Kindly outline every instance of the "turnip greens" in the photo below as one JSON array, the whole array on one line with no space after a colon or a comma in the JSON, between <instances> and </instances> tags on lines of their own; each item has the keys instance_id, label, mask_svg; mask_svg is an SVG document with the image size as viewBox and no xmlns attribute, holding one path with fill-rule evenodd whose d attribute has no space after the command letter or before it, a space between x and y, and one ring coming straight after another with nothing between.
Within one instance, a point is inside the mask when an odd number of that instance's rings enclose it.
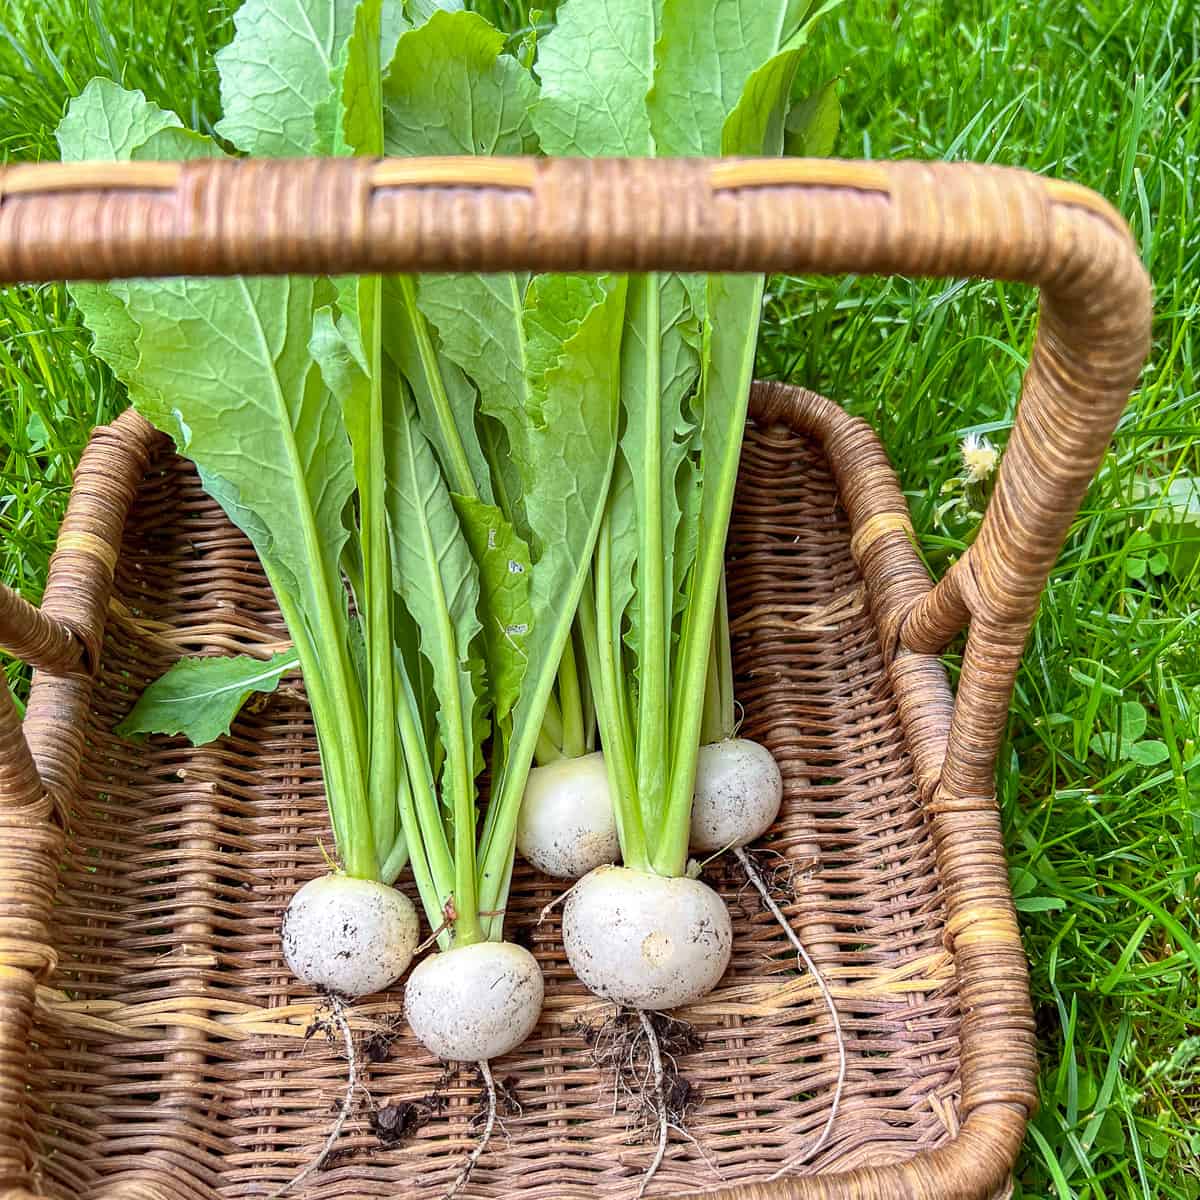
<instances>
[{"instance_id":1,"label":"turnip greens","mask_svg":"<svg viewBox=\"0 0 1200 1200\"><path fill-rule=\"evenodd\" d=\"M100 355L128 389L131 401L195 463L205 487L255 545L294 644L294 655L184 662L146 690L121 730L185 732L197 742L224 732L241 702L299 664L314 717L338 856L347 878L391 883L408 862L429 926L444 952L500 941L521 805L531 764L583 758L600 740L626 873L682 891L703 887L686 876L699 746L733 734L732 674L723 588L724 547L753 368L764 279L745 275L536 276L509 274L129 281L72 288ZM474 13L424 0L247 0L237 15L234 41L216 56L224 111L215 140L185 129L178 117L105 80L94 80L72 104L58 131L65 160L324 155L774 155L792 147L826 150L837 102L830 87L793 106L795 76L814 17L806 0L769 0L750 6L717 0L566 0L551 31L514 58L503 35ZM299 916L284 930L289 963L310 981L354 994L357 983L301 965ZM580 973L590 987L641 1007L662 1007L699 993L684 985L629 997ZM424 1002L410 986L410 1020L440 1004L437 981L423 973ZM473 1058L502 1053L478 1019L465 1041ZM523 985L528 966L489 953L487 969ZM583 916L586 888L567 902L568 953ZM729 954L721 934L703 971L711 988ZM480 817L477 784L490 751L491 799ZM715 895L706 904L715 929L729 918ZM445 1030L417 1034L444 1048Z\"/></svg>"}]
</instances>

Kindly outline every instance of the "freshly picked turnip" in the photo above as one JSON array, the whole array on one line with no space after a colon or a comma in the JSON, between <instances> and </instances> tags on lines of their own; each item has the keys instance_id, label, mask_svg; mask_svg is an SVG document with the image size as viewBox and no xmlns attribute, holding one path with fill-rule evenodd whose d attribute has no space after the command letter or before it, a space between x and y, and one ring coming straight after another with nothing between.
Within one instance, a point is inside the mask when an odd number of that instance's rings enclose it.
<instances>
[{"instance_id":1,"label":"freshly picked turnip","mask_svg":"<svg viewBox=\"0 0 1200 1200\"><path fill-rule=\"evenodd\" d=\"M517 848L523 858L545 874L562 879L578 879L600 865L616 863L621 852L605 763L600 751L573 757L562 757L531 769L526 788L516 835Z\"/></svg>"}]
</instances>

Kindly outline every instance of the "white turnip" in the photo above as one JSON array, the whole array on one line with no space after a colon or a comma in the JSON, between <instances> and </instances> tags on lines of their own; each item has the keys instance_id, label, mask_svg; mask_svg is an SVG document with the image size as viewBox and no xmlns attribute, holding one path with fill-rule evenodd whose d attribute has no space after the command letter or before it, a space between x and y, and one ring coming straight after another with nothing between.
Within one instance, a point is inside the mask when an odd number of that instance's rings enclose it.
<instances>
[{"instance_id":1,"label":"white turnip","mask_svg":"<svg viewBox=\"0 0 1200 1200\"><path fill-rule=\"evenodd\" d=\"M760 743L744 738L729 738L699 747L691 819L690 846L693 852L710 853L746 845L760 837L773 823L780 809L783 793L782 776L770 751Z\"/></svg>"},{"instance_id":2,"label":"white turnip","mask_svg":"<svg viewBox=\"0 0 1200 1200\"><path fill-rule=\"evenodd\" d=\"M386 988L407 969L418 943L418 917L413 903L400 891L376 881L354 878L340 873L318 877L303 885L294 895L283 917L281 936L284 957L295 976L310 984L343 997L368 995Z\"/></svg>"},{"instance_id":3,"label":"white turnip","mask_svg":"<svg viewBox=\"0 0 1200 1200\"><path fill-rule=\"evenodd\" d=\"M405 1014L415 1036L432 1054L443 1060L481 1062L506 1054L522 1043L535 1028L541 1011L544 987L540 968L530 952L512 943L483 941L442 951L423 959L410 975L405 992Z\"/></svg>"},{"instance_id":4,"label":"white turnip","mask_svg":"<svg viewBox=\"0 0 1200 1200\"><path fill-rule=\"evenodd\" d=\"M621 867L600 867L582 879L567 897L563 917L563 943L569 962L580 981L597 995L636 1009L664 1010L695 1001L713 989L728 966L732 944L732 924L722 897L702 882L685 876L672 878Z\"/></svg>"},{"instance_id":5,"label":"white turnip","mask_svg":"<svg viewBox=\"0 0 1200 1200\"><path fill-rule=\"evenodd\" d=\"M528 862L542 872L555 878L578 879L600 865L615 863L620 857L620 847L603 754L594 753L575 758L563 758L529 771L516 834L518 851Z\"/></svg>"}]
</instances>

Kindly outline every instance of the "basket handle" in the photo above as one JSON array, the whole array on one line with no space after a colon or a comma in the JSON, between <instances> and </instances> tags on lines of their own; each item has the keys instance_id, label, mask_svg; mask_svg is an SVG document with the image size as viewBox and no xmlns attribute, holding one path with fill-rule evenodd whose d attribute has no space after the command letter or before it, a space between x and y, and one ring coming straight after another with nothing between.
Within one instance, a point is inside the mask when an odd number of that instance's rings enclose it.
<instances>
[{"instance_id":1,"label":"basket handle","mask_svg":"<svg viewBox=\"0 0 1200 1200\"><path fill-rule=\"evenodd\" d=\"M136 411L128 410L111 425L95 431L77 464L71 495L50 564L42 605L39 609L0 583L0 648L54 676L75 675L75 684L84 684L93 665L98 662L110 592L129 507L149 465L152 442L160 436ZM9 822L23 820L31 812L45 814L52 809L52 792L73 778L83 746L83 730L65 730L53 703L46 712L31 707L23 723L0 670L0 841ZM34 751L24 734L33 731Z\"/></svg>"},{"instance_id":2,"label":"basket handle","mask_svg":"<svg viewBox=\"0 0 1200 1200\"><path fill-rule=\"evenodd\" d=\"M909 576L887 585L901 599L887 651L937 651L969 619L970 631L940 779L929 801L942 876L952 898L947 929L961 969L963 1125L953 1142L900 1168L902 1179L873 1167L762 1191L848 1200L863 1196L982 1196L1000 1185L1017 1153L1027 1113L1035 1106L1033 1028L992 789L994 762L1019 661L1045 579L1137 377L1149 345L1150 285L1120 216L1091 191L1017 170L961 164L750 160L365 160L345 159L18 166L0 169L0 282L146 275L537 270L775 271L993 277L1040 287L1041 319L1015 423L992 500L974 545L935 588ZM30 759L6 693L0 696L0 824L9 802L31 794ZM48 590L42 616L0 593L0 641L33 650L62 644ZM884 554L910 536L902 513L888 513L856 530L856 554ZM752 1190L734 1188L720 1196L741 1200ZM93 631L70 630L83 647Z\"/></svg>"},{"instance_id":3,"label":"basket handle","mask_svg":"<svg viewBox=\"0 0 1200 1200\"><path fill-rule=\"evenodd\" d=\"M1149 349L1150 286L1126 227L1115 211L1090 190L1013 169L967 164L806 160L449 159L338 159L22 165L0 169L0 281L152 275L357 271L670 269L978 276L1027 282L1041 287L1041 321L997 486L975 543L931 593L918 597L899 631L899 645L934 653L972 620L942 782L948 796L987 797L1015 674L1046 578ZM45 666L61 670L78 648L27 606L0 592L0 643L48 656ZM897 526L875 531L882 537L908 536Z\"/></svg>"}]
</instances>

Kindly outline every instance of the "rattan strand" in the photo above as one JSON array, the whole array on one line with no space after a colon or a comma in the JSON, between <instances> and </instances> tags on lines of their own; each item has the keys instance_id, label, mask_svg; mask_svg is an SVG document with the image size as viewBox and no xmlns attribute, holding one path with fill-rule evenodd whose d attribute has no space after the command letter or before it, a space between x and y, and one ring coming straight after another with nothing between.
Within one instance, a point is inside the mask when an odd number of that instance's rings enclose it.
<instances>
[{"instance_id":1,"label":"rattan strand","mask_svg":"<svg viewBox=\"0 0 1200 1200\"><path fill-rule=\"evenodd\" d=\"M111 164L39 193L28 168L0 178L0 279L159 273L486 267L768 269L992 275L1042 286L1042 321L999 483L973 550L933 593L909 540L903 502L874 435L821 398L772 385L757 392L729 554L740 693L756 732L778 753L789 785L786 815L769 842L791 864L794 918L833 986L852 1045L848 1101L813 1175L767 1188L756 1183L820 1124L830 1078L830 1030L781 937L754 907L740 915L739 961L719 992L693 1012L704 1042L686 1066L705 1094L692 1126L739 1199L793 1196L893 1200L983 1196L1003 1183L1035 1101L1033 1033L1024 960L1008 888L991 775L1017 664L1043 582L1144 358L1149 323L1148 283L1119 217L1091 194L1019 172L969 166L794 164L794 173L691 162L540 162L528 187L453 182L410 161L393 187L386 165L344 162L189 164L147 186ZM30 776L11 706L0 703L0 816L7 833L0 872L0 1040L0 1194L215 1198L267 1192L319 1145L343 1067L325 1047L280 1035L272 1012L299 996L277 958L275 922L285 894L321 864L315 842L324 825L319 768L304 698L287 689L218 746L193 751L159 740L134 749L109 733L137 689L182 651L277 646L285 634L251 550L164 449L136 417L101 435L47 590L46 616L85 647L84 671L36 680L25 728L45 787ZM598 1007L571 990L552 922L534 935L551 988L543 1031L508 1065L530 1097L505 1146L480 1164L475 1195L626 1195L646 1149L625 1144L625 1115L607 1113L603 1081L566 1016ZM312 1195L439 1195L466 1145L472 1083L457 1082L449 1109L409 1148L345 1161L323 1175ZM405 1045L373 1074L372 1091L410 1097L428 1088L438 1072ZM704 1156L680 1140L660 1171L656 1192L713 1190ZM930 655L972 616L957 701ZM30 614L4 598L0 642L29 638ZM548 888L524 874L516 892L516 922L549 899ZM138 491L108 607L109 572L135 485Z\"/></svg>"}]
</instances>

